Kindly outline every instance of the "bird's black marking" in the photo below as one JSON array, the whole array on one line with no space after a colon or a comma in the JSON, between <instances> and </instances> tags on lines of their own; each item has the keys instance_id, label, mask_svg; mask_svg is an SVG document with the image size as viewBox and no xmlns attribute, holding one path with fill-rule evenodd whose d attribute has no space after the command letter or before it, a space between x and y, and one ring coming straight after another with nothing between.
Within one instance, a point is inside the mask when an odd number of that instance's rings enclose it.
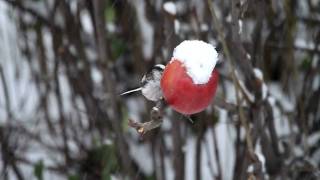
<instances>
[{"instance_id":1,"label":"bird's black marking","mask_svg":"<svg viewBox=\"0 0 320 180\"><path fill-rule=\"evenodd\" d=\"M152 80L154 80L154 73L158 72L162 73L164 69L164 65L158 64L154 66L147 71L146 75L144 75L141 81L141 86L147 85L146 84L146 83Z\"/></svg>"}]
</instances>

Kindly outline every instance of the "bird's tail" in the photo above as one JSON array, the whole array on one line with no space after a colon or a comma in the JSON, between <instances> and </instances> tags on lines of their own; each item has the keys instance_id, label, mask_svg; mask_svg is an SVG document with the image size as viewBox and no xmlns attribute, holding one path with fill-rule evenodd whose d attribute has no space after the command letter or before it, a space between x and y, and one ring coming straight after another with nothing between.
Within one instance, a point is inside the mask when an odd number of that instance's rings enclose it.
<instances>
[{"instance_id":1,"label":"bird's tail","mask_svg":"<svg viewBox=\"0 0 320 180\"><path fill-rule=\"evenodd\" d=\"M140 87L138 88L124 92L125 93L120 94L120 96L124 95L138 91L139 91L143 88Z\"/></svg>"}]
</instances>

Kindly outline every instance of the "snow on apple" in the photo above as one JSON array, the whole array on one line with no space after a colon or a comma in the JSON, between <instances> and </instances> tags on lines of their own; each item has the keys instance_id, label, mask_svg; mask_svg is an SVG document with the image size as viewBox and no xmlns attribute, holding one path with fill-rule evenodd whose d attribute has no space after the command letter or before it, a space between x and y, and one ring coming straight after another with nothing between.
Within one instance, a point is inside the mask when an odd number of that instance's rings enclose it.
<instances>
[{"instance_id":1,"label":"snow on apple","mask_svg":"<svg viewBox=\"0 0 320 180\"><path fill-rule=\"evenodd\" d=\"M187 73L192 79L195 85L196 84L206 84L209 80L211 76L213 70L218 60L218 54L214 47L212 45L199 40L188 40L184 41L175 48L173 54L173 60L177 60L183 63L184 66L186 67Z\"/></svg>"}]
</instances>

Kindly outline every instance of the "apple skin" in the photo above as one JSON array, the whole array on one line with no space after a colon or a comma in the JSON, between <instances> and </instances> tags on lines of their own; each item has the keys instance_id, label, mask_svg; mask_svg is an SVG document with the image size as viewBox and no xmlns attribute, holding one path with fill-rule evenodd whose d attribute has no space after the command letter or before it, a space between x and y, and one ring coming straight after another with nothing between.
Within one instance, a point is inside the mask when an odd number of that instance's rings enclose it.
<instances>
[{"instance_id":1,"label":"apple skin","mask_svg":"<svg viewBox=\"0 0 320 180\"><path fill-rule=\"evenodd\" d=\"M173 58L170 63L166 67L163 73L161 80L161 87L164 98L169 105L176 111L183 114L188 115L194 114L203 111L211 102L215 94L218 83L219 77L217 70L213 70L212 74L209 80L206 84L194 84L190 76L186 72L185 68L181 62Z\"/></svg>"}]
</instances>

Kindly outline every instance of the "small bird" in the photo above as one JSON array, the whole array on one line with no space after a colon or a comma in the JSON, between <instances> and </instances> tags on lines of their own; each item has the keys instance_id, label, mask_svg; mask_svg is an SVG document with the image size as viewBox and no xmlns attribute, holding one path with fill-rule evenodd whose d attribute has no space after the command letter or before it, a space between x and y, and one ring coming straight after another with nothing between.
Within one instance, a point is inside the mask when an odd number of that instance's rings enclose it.
<instances>
[{"instance_id":1,"label":"small bird","mask_svg":"<svg viewBox=\"0 0 320 180\"><path fill-rule=\"evenodd\" d=\"M145 96L148 100L153 101L158 101L162 99L163 98L162 91L160 85L162 74L165 68L165 66L161 64L156 64L158 65L153 66L143 77L141 81L141 87L131 90L125 92L119 95L124 95L135 92L140 91L142 92L143 96Z\"/></svg>"}]
</instances>

